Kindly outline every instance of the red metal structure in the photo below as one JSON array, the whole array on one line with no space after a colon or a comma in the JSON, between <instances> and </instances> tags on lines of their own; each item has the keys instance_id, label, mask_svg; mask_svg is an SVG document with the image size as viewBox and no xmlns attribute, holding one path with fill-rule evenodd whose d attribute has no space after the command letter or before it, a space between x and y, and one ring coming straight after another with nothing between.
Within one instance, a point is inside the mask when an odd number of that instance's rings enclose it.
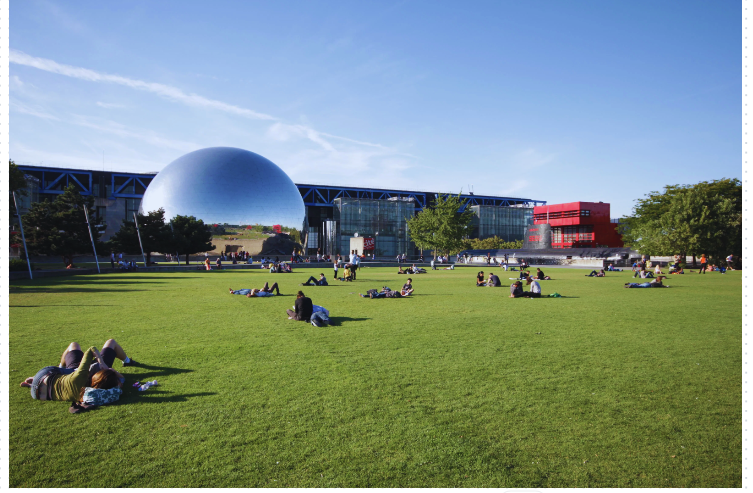
<instances>
[{"instance_id":1,"label":"red metal structure","mask_svg":"<svg viewBox=\"0 0 753 493\"><path fill-rule=\"evenodd\" d=\"M551 228L551 248L575 248L620 247L624 246L620 235L615 229L617 225L611 222L610 215L610 204L601 202L571 202L573 203L557 204L534 207L534 224L549 224Z\"/></svg>"}]
</instances>

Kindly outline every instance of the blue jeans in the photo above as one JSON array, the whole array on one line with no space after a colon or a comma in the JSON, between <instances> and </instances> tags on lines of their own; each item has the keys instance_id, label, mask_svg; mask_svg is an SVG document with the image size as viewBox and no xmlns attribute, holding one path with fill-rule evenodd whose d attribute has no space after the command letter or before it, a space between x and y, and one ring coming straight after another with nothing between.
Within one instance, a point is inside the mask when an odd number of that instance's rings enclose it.
<instances>
[{"instance_id":1,"label":"blue jeans","mask_svg":"<svg viewBox=\"0 0 753 493\"><path fill-rule=\"evenodd\" d=\"M251 289L242 289L238 290L234 290L233 294L238 295L248 295L251 291Z\"/></svg>"}]
</instances>

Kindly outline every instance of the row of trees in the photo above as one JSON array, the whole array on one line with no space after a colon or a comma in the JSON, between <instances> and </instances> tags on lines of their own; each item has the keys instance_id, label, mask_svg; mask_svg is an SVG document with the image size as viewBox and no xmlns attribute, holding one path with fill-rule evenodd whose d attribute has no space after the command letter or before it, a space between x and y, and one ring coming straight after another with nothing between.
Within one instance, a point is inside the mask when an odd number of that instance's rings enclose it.
<instances>
[{"instance_id":1,"label":"row of trees","mask_svg":"<svg viewBox=\"0 0 753 493\"><path fill-rule=\"evenodd\" d=\"M632 216L623 219L620 229L625 244L646 255L665 256L678 254L696 256L707 254L714 263L721 263L729 253L740 257L742 250L742 186L739 179L724 179L690 185L667 185L662 192L655 191L636 201Z\"/></svg>"},{"instance_id":2,"label":"row of trees","mask_svg":"<svg viewBox=\"0 0 753 493\"><path fill-rule=\"evenodd\" d=\"M85 208L90 218L94 218L94 199L90 196L81 196L72 185L52 201L44 201L31 204L30 210L23 217L27 248L31 255L40 255L61 256L66 266L72 263L74 255L91 251L92 236L98 253L104 255L114 252L122 252L128 254L141 254L141 249L134 221L124 221L119 231L106 242L98 241L102 233L92 225L90 238L90 230L86 223ZM188 265L189 255L213 249L211 228L192 216L177 216L166 224L163 209L159 210L137 215L139 230L147 263L151 262L151 252L174 252L184 256ZM20 233L14 231L10 243L21 243Z\"/></svg>"}]
</instances>

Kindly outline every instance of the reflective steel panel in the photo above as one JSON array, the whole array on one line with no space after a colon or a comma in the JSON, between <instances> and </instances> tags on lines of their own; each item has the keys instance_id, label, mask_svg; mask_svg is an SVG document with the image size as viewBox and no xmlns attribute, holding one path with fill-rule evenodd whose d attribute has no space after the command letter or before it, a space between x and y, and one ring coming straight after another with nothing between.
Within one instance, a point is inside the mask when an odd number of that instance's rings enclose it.
<instances>
[{"instance_id":1,"label":"reflective steel panel","mask_svg":"<svg viewBox=\"0 0 753 493\"><path fill-rule=\"evenodd\" d=\"M251 225L280 226L294 229L300 232L304 231L305 207L297 187L284 171L267 159L250 151L228 147L212 147L191 152L175 160L158 173L149 185L143 197L140 209L142 213L164 208L166 221L178 215L193 216L203 220L205 224Z\"/></svg>"}]
</instances>

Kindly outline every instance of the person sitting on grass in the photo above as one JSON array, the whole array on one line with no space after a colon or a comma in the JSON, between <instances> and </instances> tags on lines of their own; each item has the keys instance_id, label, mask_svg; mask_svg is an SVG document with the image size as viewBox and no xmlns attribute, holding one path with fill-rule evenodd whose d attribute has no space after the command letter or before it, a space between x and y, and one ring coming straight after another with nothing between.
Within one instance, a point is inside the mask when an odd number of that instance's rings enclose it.
<instances>
[{"instance_id":1,"label":"person sitting on grass","mask_svg":"<svg viewBox=\"0 0 753 493\"><path fill-rule=\"evenodd\" d=\"M407 278L405 283L402 288L401 292L405 293L408 295L413 293L414 289L412 283L412 278Z\"/></svg>"},{"instance_id":2,"label":"person sitting on grass","mask_svg":"<svg viewBox=\"0 0 753 493\"><path fill-rule=\"evenodd\" d=\"M663 274L663 273L661 270L661 266L658 262L654 270L654 274L657 276Z\"/></svg>"},{"instance_id":3,"label":"person sitting on grass","mask_svg":"<svg viewBox=\"0 0 753 493\"><path fill-rule=\"evenodd\" d=\"M298 291L296 300L294 306L294 310L287 309L286 313L288 314L288 319L292 320L310 322L310 319L313 313L313 304L311 299L305 296L302 291Z\"/></svg>"},{"instance_id":4,"label":"person sitting on grass","mask_svg":"<svg viewBox=\"0 0 753 493\"><path fill-rule=\"evenodd\" d=\"M111 367L116 358L121 360L124 366L138 366L136 362L128 357L120 345L113 339L107 339L100 354L95 346L90 348L84 353L78 343L72 342L62 354L59 366L50 366L42 368L34 377L30 377L21 382L21 387L29 387L32 398L38 400L46 400L76 402L80 401L84 390L88 387L103 389L121 387L125 380L123 376Z\"/></svg>"},{"instance_id":5,"label":"person sitting on grass","mask_svg":"<svg viewBox=\"0 0 753 493\"><path fill-rule=\"evenodd\" d=\"M627 283L623 286L626 288L660 288L662 287L667 288L671 287L663 284L662 282L665 277L666 276L659 276L651 282L639 283Z\"/></svg>"},{"instance_id":6,"label":"person sitting on grass","mask_svg":"<svg viewBox=\"0 0 753 493\"><path fill-rule=\"evenodd\" d=\"M675 268L671 270L670 270L669 274L684 274L684 269L680 266L679 266Z\"/></svg>"},{"instance_id":7,"label":"person sitting on grass","mask_svg":"<svg viewBox=\"0 0 753 493\"><path fill-rule=\"evenodd\" d=\"M524 294L521 281L515 281L510 287L510 291L511 293L509 297L512 298L519 298L524 296Z\"/></svg>"},{"instance_id":8,"label":"person sitting on grass","mask_svg":"<svg viewBox=\"0 0 753 493\"><path fill-rule=\"evenodd\" d=\"M481 271L479 273L478 271L476 285L478 287L482 286L486 286L486 282L484 278L484 273L485 272Z\"/></svg>"},{"instance_id":9,"label":"person sitting on grass","mask_svg":"<svg viewBox=\"0 0 753 493\"><path fill-rule=\"evenodd\" d=\"M522 269L521 269L519 274L519 278L521 281L526 279L531 276L529 271L525 271Z\"/></svg>"},{"instance_id":10,"label":"person sitting on grass","mask_svg":"<svg viewBox=\"0 0 753 493\"><path fill-rule=\"evenodd\" d=\"M499 278L496 274L492 273L490 273L488 278L486 282L486 286L491 287L499 287L501 286L501 282Z\"/></svg>"},{"instance_id":11,"label":"person sitting on grass","mask_svg":"<svg viewBox=\"0 0 753 493\"><path fill-rule=\"evenodd\" d=\"M313 285L316 286L327 286L328 284L324 274L320 272L320 276L318 280L311 276L310 275L309 279L304 283L299 284L302 286L304 285L309 286Z\"/></svg>"},{"instance_id":12,"label":"person sitting on grass","mask_svg":"<svg viewBox=\"0 0 753 493\"><path fill-rule=\"evenodd\" d=\"M234 290L231 288L229 288L229 294L242 295L249 297L270 297L276 295L274 294L280 295L278 284L276 282L270 287L267 281L261 289L252 288L254 289L244 289Z\"/></svg>"},{"instance_id":13,"label":"person sitting on grass","mask_svg":"<svg viewBox=\"0 0 753 493\"><path fill-rule=\"evenodd\" d=\"M528 286L530 286L530 291L524 292L523 296L531 298L537 298L541 297L541 288L538 282L533 278L529 276L526 280Z\"/></svg>"},{"instance_id":14,"label":"person sitting on grass","mask_svg":"<svg viewBox=\"0 0 753 493\"><path fill-rule=\"evenodd\" d=\"M348 281L353 281L353 278L352 273L350 268L350 264L346 264L345 269L344 267L343 277L338 279L339 280L344 282Z\"/></svg>"},{"instance_id":15,"label":"person sitting on grass","mask_svg":"<svg viewBox=\"0 0 753 493\"><path fill-rule=\"evenodd\" d=\"M366 295L358 293L361 298L400 298L409 296L412 292L412 289L410 292L403 290L398 291L394 291L387 287L383 287L381 291L377 291L376 289L369 290Z\"/></svg>"}]
</instances>

